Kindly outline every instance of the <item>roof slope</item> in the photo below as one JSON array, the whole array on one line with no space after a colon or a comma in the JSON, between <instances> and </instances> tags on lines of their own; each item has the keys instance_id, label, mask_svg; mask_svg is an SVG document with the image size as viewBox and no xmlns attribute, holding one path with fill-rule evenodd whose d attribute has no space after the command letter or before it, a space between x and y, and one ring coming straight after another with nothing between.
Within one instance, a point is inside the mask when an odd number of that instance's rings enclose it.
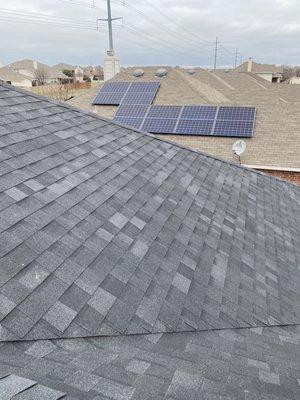
<instances>
[{"instance_id":1,"label":"roof slope","mask_svg":"<svg viewBox=\"0 0 300 400\"><path fill-rule=\"evenodd\" d=\"M2 80L5 82L24 82L25 79L31 80L31 78L26 76L26 75L18 73L7 67L0 67L0 80Z\"/></svg>"},{"instance_id":2,"label":"roof slope","mask_svg":"<svg viewBox=\"0 0 300 400\"><path fill-rule=\"evenodd\" d=\"M14 71L15 70L26 70L31 73L34 76L38 68L41 68L45 70L47 74L46 78L49 79L64 79L68 78L60 69L55 66L52 67L42 63L33 60L25 59L27 60L22 60L14 62L8 65L7 68L9 68Z\"/></svg>"},{"instance_id":3,"label":"roof slope","mask_svg":"<svg viewBox=\"0 0 300 400\"><path fill-rule=\"evenodd\" d=\"M279 73L283 73L283 65L265 64L259 63L252 61L252 72L255 73L272 73L274 74ZM237 67L236 70L240 72L247 72L248 62L249 61L247 61Z\"/></svg>"},{"instance_id":4,"label":"roof slope","mask_svg":"<svg viewBox=\"0 0 300 400\"><path fill-rule=\"evenodd\" d=\"M297 400L300 396L299 376L300 366L299 326L292 327L244 329L170 334L143 335L135 336L46 341L3 344L0 348L0 376L7 376L0 380L0 392L5 400L11 398L6 394L16 394L13 400L58 400L65 394L64 400L229 400L243 399L280 400Z\"/></svg>"},{"instance_id":5,"label":"roof slope","mask_svg":"<svg viewBox=\"0 0 300 400\"><path fill-rule=\"evenodd\" d=\"M157 139L94 116L10 87L4 84L0 87L1 139L1 212L1 254L0 285L1 307L0 340L32 339L149 332L180 331L297 323L300 316L299 285L299 200L300 190L292 185Z\"/></svg>"},{"instance_id":6,"label":"roof slope","mask_svg":"<svg viewBox=\"0 0 300 400\"><path fill-rule=\"evenodd\" d=\"M244 165L265 169L278 169L300 171L300 160L299 156L300 150L300 87L296 85L271 84L253 75L234 72L218 72L214 74L200 68L196 68L196 73L192 76L184 69L169 68L167 77L157 79L154 75L157 67L144 67L145 74L139 81L150 81L155 80L160 82L161 86L153 104L169 104L173 105L196 104L254 105L257 109L254 138L245 139L247 146L247 151L243 154L242 161ZM236 138L197 136L166 135L166 138L217 157L221 157L230 161L236 161L231 148ZM91 103L100 88L92 88L72 99L67 103L88 111L92 111L104 117L112 118L117 108L113 106L92 106ZM132 75L135 68L126 68L123 72L114 77L112 81L137 81ZM219 99L223 99L221 104Z\"/></svg>"},{"instance_id":7,"label":"roof slope","mask_svg":"<svg viewBox=\"0 0 300 400\"><path fill-rule=\"evenodd\" d=\"M299 377L300 339L299 204L300 190L293 185L126 128L112 122L4 84L0 84L0 366L0 400L174 400L207 400L250 399L297 400L300 395Z\"/></svg>"}]
</instances>

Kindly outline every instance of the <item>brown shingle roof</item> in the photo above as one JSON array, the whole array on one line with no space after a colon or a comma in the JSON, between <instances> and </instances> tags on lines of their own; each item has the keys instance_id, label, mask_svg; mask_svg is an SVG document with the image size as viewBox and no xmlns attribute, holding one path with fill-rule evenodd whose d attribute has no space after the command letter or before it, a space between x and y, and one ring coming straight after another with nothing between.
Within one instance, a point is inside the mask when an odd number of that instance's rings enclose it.
<instances>
[{"instance_id":1,"label":"brown shingle roof","mask_svg":"<svg viewBox=\"0 0 300 400\"><path fill-rule=\"evenodd\" d=\"M283 73L283 66L279 66L272 64L262 64L252 61L252 72L255 73L273 73L271 74ZM247 72L247 69L248 61L245 62L236 68L237 71L242 72Z\"/></svg>"},{"instance_id":2,"label":"brown shingle roof","mask_svg":"<svg viewBox=\"0 0 300 400\"><path fill-rule=\"evenodd\" d=\"M229 104L255 105L257 109L257 114L255 130L255 136L250 139L246 139L247 149L242 158L243 164L259 168L296 170L300 170L300 87L293 85L277 85L269 83L259 78L246 74L220 72L216 74L212 74L202 69L196 69L196 74L191 76L183 69L168 68L168 76L164 78L156 78L154 74L158 67L143 67L145 73L143 77L138 79L144 81L159 81L161 86L153 104L170 104L174 105L185 104ZM236 139L232 138L193 136L162 135L163 137L189 147L232 161L236 161L232 153L232 145ZM98 92L99 88L92 88L69 102L73 105L106 117L112 118L117 107L111 106L92 106L91 103ZM135 67L126 69L112 79L115 81L138 80L132 76ZM217 100L223 97L223 101Z\"/></svg>"}]
</instances>

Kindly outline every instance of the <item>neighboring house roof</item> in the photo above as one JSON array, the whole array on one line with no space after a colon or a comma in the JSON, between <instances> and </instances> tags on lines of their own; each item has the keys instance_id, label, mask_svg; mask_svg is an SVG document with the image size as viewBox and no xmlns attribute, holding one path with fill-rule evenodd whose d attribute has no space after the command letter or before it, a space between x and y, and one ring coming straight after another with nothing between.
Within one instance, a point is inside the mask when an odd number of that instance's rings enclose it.
<instances>
[{"instance_id":1,"label":"neighboring house roof","mask_svg":"<svg viewBox=\"0 0 300 400\"><path fill-rule=\"evenodd\" d=\"M53 66L53 67L61 71L66 70L68 70L73 71L76 67L76 66L65 63L60 63Z\"/></svg>"},{"instance_id":2,"label":"neighboring house roof","mask_svg":"<svg viewBox=\"0 0 300 400\"><path fill-rule=\"evenodd\" d=\"M32 74L33 78L35 74L38 68L44 68L47 74L46 78L51 79L67 79L68 77L64 74L62 72L59 68L55 67L51 67L45 64L32 60L20 60L22 61L17 61L8 65L7 67L13 70L26 70L28 71Z\"/></svg>"},{"instance_id":3,"label":"neighboring house roof","mask_svg":"<svg viewBox=\"0 0 300 400\"><path fill-rule=\"evenodd\" d=\"M254 73L262 73L269 74L267 73L278 74L282 74L283 72L283 66L280 66L272 64L261 64L254 61L252 61L252 68L251 72ZM236 71L241 72L247 72L248 62L249 61L247 61L242 64L236 68Z\"/></svg>"},{"instance_id":4,"label":"neighboring house roof","mask_svg":"<svg viewBox=\"0 0 300 400\"><path fill-rule=\"evenodd\" d=\"M65 392L67 400L110 399L119 400L244 398L249 392L253 398L275 398L289 400L298 398L300 295L300 234L299 213L300 189L291 184L165 141L68 106L1 84L0 88L1 180L0 224L1 256L0 283L0 397L7 399L59 399Z\"/></svg>"},{"instance_id":5,"label":"neighboring house roof","mask_svg":"<svg viewBox=\"0 0 300 400\"><path fill-rule=\"evenodd\" d=\"M132 67L126 69L111 81L159 81L161 85L153 104L169 104L173 105L192 104L198 104L253 105L257 108L257 112L254 137L250 139L245 139L248 148L242 157L243 164L260 168L296 170L300 171L300 161L299 157L300 149L300 87L296 85L275 85L265 81L261 78L246 74L242 74L235 72L218 72L214 74L200 68L196 68L196 74L191 76L185 69L168 68L168 75L163 78L154 77L157 67L143 67L145 73L142 78L133 78L133 72L136 68ZM215 156L224 158L231 161L236 161L231 148L235 138L184 136L167 135L168 139L194 148ZM113 117L117 107L109 106L92 106L91 104L100 88L92 88L67 102L88 111L96 112L100 115L111 118Z\"/></svg>"},{"instance_id":6,"label":"neighboring house roof","mask_svg":"<svg viewBox=\"0 0 300 400\"><path fill-rule=\"evenodd\" d=\"M30 80L31 82L31 78L27 76L16 72L11 69L6 67L2 67L1 69L0 67L0 80L2 80L6 82L18 82L20 83L25 81L23 80Z\"/></svg>"},{"instance_id":7,"label":"neighboring house roof","mask_svg":"<svg viewBox=\"0 0 300 400\"><path fill-rule=\"evenodd\" d=\"M68 79L70 78L61 71L55 67L48 67L47 70L47 78L52 79Z\"/></svg>"}]
</instances>

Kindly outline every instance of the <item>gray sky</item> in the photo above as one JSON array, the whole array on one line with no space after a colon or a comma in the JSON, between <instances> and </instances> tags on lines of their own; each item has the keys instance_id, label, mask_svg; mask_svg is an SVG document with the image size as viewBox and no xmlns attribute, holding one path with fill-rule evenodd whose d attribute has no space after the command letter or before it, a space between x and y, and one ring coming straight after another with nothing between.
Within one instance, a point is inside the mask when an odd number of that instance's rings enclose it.
<instances>
[{"instance_id":1,"label":"gray sky","mask_svg":"<svg viewBox=\"0 0 300 400\"><path fill-rule=\"evenodd\" d=\"M300 33L299 0L156 0L112 0L113 17L124 16L124 29L120 27L121 21L115 21L116 27L114 31L115 49L123 65L196 65L208 67L213 63L213 43L217 35L221 43L218 62L220 66L233 66L236 47L241 54L238 59L251 57L258 62L282 64L300 64ZM18 59L29 58L50 64L54 64L62 61L79 65L101 64L107 48L107 29L101 26L99 31L95 30L96 18L106 18L106 0L95 0L96 9L91 8L92 0L0 0L0 60L5 64ZM51 17L45 18L45 13ZM29 13L40 14L33 16Z\"/></svg>"}]
</instances>

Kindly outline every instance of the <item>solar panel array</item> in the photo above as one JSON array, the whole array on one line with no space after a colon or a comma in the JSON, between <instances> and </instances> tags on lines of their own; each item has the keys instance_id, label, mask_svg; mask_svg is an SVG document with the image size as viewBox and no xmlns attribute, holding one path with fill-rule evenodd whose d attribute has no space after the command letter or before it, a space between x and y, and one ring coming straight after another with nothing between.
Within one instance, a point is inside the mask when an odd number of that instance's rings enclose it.
<instances>
[{"instance_id":1,"label":"solar panel array","mask_svg":"<svg viewBox=\"0 0 300 400\"><path fill-rule=\"evenodd\" d=\"M110 105L129 104L135 105L139 104L143 105L150 105L153 101L155 97L160 84L159 82L106 82L102 87L96 97L91 104L96 105Z\"/></svg>"},{"instance_id":2,"label":"solar panel array","mask_svg":"<svg viewBox=\"0 0 300 400\"><path fill-rule=\"evenodd\" d=\"M130 126L152 133L187 135L219 136L232 137L252 137L253 133L256 111L255 107L216 106L190 106L140 105L125 104L122 102L115 115L115 120Z\"/></svg>"}]
</instances>

